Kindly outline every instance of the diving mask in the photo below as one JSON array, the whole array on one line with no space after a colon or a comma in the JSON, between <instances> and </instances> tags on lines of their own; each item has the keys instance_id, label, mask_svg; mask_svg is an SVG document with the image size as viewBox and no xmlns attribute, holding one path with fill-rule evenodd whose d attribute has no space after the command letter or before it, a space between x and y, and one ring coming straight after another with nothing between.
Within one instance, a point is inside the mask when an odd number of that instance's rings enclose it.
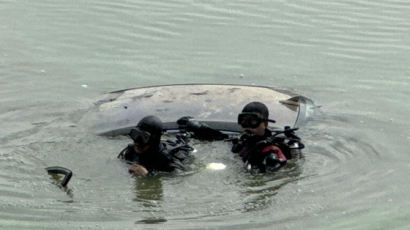
<instances>
[{"instance_id":1,"label":"diving mask","mask_svg":"<svg viewBox=\"0 0 410 230\"><path fill-rule=\"evenodd\" d=\"M244 128L256 128L263 122L269 121L274 123L276 121L262 117L259 113L251 112L243 112L238 115L238 124L239 124Z\"/></svg>"},{"instance_id":2,"label":"diving mask","mask_svg":"<svg viewBox=\"0 0 410 230\"><path fill-rule=\"evenodd\" d=\"M151 135L149 132L143 130L138 127L135 128L131 130L129 135L136 145L140 146L144 146L147 145L150 139Z\"/></svg>"}]
</instances>

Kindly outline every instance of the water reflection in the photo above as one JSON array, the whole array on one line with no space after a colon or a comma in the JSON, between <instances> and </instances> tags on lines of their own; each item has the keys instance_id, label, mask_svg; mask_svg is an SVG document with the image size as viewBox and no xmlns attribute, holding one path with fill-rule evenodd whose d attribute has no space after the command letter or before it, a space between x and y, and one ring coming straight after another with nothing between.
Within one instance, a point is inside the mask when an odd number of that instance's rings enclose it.
<instances>
[{"instance_id":1,"label":"water reflection","mask_svg":"<svg viewBox=\"0 0 410 230\"><path fill-rule=\"evenodd\" d=\"M136 198L133 200L140 203L145 207L160 207L162 199L163 199L163 193L162 180L160 175L154 175L156 176L146 177L136 177L135 180L135 192Z\"/></svg>"},{"instance_id":2,"label":"water reflection","mask_svg":"<svg viewBox=\"0 0 410 230\"><path fill-rule=\"evenodd\" d=\"M136 196L134 200L136 202L144 208L146 213L150 215L150 216L144 218L136 221L135 224L157 224L167 222L167 218L166 220L161 213L163 212L162 206L163 200L163 187L162 183L163 183L161 174L148 177L135 177L135 194Z\"/></svg>"},{"instance_id":3,"label":"water reflection","mask_svg":"<svg viewBox=\"0 0 410 230\"><path fill-rule=\"evenodd\" d=\"M286 165L278 171L264 174L248 175L246 179L243 183L244 189L243 193L246 198L243 207L243 212L248 212L257 211L263 209L269 208L272 200L272 197L276 195L281 187L294 182L303 178L301 177L304 158L301 158L288 161L287 165Z\"/></svg>"},{"instance_id":4,"label":"water reflection","mask_svg":"<svg viewBox=\"0 0 410 230\"><path fill-rule=\"evenodd\" d=\"M160 218L162 217L157 218L153 217L155 218L148 218L134 222L137 224L157 224L166 222L168 221L164 218Z\"/></svg>"}]
</instances>

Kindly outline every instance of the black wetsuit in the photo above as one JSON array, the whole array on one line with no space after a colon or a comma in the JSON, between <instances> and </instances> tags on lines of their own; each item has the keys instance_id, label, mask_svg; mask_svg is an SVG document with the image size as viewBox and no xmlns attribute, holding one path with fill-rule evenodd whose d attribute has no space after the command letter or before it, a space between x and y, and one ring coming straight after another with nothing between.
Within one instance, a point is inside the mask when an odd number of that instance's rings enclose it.
<instances>
[{"instance_id":1,"label":"black wetsuit","mask_svg":"<svg viewBox=\"0 0 410 230\"><path fill-rule=\"evenodd\" d=\"M265 132L263 136L260 136L248 133L242 134L238 140L233 142L233 145L231 151L235 153L238 153L244 162L248 161L249 158L252 151L253 152L259 150L259 151L262 149L256 149L256 144L259 142L264 140L272 135L271 131L265 128Z\"/></svg>"},{"instance_id":2,"label":"black wetsuit","mask_svg":"<svg viewBox=\"0 0 410 230\"><path fill-rule=\"evenodd\" d=\"M135 152L134 148L134 144L130 144L123 150L121 152L118 157L123 159L130 163L134 163L139 164L145 167L148 171L150 173L154 171L159 171L170 172L176 169L184 170L185 169L182 163L188 156L192 148L187 145L180 146L170 149L167 148L167 144L161 142L161 143L152 147L143 153L139 154Z\"/></svg>"},{"instance_id":3,"label":"black wetsuit","mask_svg":"<svg viewBox=\"0 0 410 230\"><path fill-rule=\"evenodd\" d=\"M252 167L257 169L261 172L265 172L269 165L267 165L267 157L271 156L271 160L275 161L271 168L275 168L275 170L285 164L287 159L280 148L272 143L266 142L267 143L262 142L272 136L272 132L266 128L263 136L260 136L248 133L243 134L237 141L233 141L233 145L231 151L238 154L244 162ZM267 146L276 146L271 148ZM276 155L272 155L273 152Z\"/></svg>"}]
</instances>

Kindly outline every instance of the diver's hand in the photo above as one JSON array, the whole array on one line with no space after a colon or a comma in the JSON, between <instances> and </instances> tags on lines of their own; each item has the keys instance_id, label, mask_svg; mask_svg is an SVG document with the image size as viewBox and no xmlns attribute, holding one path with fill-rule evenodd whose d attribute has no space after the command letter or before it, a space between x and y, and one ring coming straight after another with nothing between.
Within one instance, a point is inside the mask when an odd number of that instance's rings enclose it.
<instances>
[{"instance_id":1,"label":"diver's hand","mask_svg":"<svg viewBox=\"0 0 410 230\"><path fill-rule=\"evenodd\" d=\"M143 166L139 164L133 164L131 165L130 165L129 169L129 173L134 175L143 176L147 175L148 174L148 170Z\"/></svg>"},{"instance_id":2,"label":"diver's hand","mask_svg":"<svg viewBox=\"0 0 410 230\"><path fill-rule=\"evenodd\" d=\"M193 117L187 116L183 116L185 117L182 117L177 120L178 128L182 130L185 130L187 127L187 125Z\"/></svg>"}]
</instances>

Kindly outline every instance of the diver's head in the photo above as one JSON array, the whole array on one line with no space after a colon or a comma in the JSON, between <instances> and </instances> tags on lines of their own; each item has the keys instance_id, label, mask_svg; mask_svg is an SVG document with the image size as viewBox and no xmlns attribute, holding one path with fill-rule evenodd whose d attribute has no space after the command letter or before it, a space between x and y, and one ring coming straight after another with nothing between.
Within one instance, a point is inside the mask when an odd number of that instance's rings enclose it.
<instances>
[{"instance_id":1,"label":"diver's head","mask_svg":"<svg viewBox=\"0 0 410 230\"><path fill-rule=\"evenodd\" d=\"M158 145L160 141L163 129L162 122L160 119L154 116L147 116L142 119L139 122L135 128L131 130L129 135L134 142L137 147L141 148L141 150L148 149L149 146Z\"/></svg>"},{"instance_id":2,"label":"diver's head","mask_svg":"<svg viewBox=\"0 0 410 230\"><path fill-rule=\"evenodd\" d=\"M269 117L269 113L268 109L265 104L264 104L260 102L251 102L246 105L238 116L238 124L242 126L244 129L253 133L261 136L265 134L265 130L268 126L268 121L270 121L274 122L273 120L269 120L268 117Z\"/></svg>"}]
</instances>

